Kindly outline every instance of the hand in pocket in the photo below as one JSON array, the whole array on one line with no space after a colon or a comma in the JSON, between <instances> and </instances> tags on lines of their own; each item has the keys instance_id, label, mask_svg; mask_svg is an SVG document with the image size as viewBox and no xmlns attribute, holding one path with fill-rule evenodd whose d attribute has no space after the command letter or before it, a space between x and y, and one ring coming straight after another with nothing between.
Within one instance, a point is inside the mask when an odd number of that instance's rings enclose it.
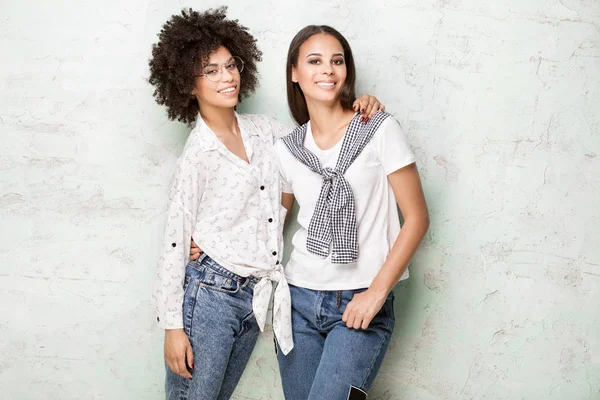
<instances>
[{"instance_id":1,"label":"hand in pocket","mask_svg":"<svg viewBox=\"0 0 600 400\"><path fill-rule=\"evenodd\" d=\"M198 259L203 252L197 245L192 238L191 242L190 253L190 260L194 261L198 260Z\"/></svg>"}]
</instances>

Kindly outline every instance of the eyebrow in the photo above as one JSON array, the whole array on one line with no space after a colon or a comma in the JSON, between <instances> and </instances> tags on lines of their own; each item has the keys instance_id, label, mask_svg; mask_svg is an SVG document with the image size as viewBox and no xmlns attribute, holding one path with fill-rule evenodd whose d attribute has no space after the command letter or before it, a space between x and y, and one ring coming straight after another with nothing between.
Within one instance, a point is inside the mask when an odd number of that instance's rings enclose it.
<instances>
[{"instance_id":1,"label":"eyebrow","mask_svg":"<svg viewBox=\"0 0 600 400\"><path fill-rule=\"evenodd\" d=\"M221 64L215 63L209 63L211 64L207 64L206 67L211 66L218 66ZM229 58L225 63L226 63L234 59L233 56Z\"/></svg>"},{"instance_id":2,"label":"eyebrow","mask_svg":"<svg viewBox=\"0 0 600 400\"><path fill-rule=\"evenodd\" d=\"M322 56L322 54L320 53L311 53L306 56L306 58L307 58L311 56ZM336 53L332 55L332 57L336 56L340 56L344 57L345 56L341 53Z\"/></svg>"}]
</instances>

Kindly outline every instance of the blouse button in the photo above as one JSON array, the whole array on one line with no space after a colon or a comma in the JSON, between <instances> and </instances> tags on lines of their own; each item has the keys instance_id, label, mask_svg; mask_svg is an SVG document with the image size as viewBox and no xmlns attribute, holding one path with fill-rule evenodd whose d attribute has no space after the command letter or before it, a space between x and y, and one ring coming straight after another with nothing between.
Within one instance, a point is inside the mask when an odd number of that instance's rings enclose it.
<instances>
[{"instance_id":1,"label":"blouse button","mask_svg":"<svg viewBox=\"0 0 600 400\"><path fill-rule=\"evenodd\" d=\"M273 220L274 219L270 218L268 220L269 223L273 222Z\"/></svg>"},{"instance_id":2,"label":"blouse button","mask_svg":"<svg viewBox=\"0 0 600 400\"><path fill-rule=\"evenodd\" d=\"M260 190L264 190L265 188L264 184L263 186L262 184L260 187Z\"/></svg>"},{"instance_id":3,"label":"blouse button","mask_svg":"<svg viewBox=\"0 0 600 400\"><path fill-rule=\"evenodd\" d=\"M172 243L171 245L172 247L176 247L176 243Z\"/></svg>"},{"instance_id":4,"label":"blouse button","mask_svg":"<svg viewBox=\"0 0 600 400\"><path fill-rule=\"evenodd\" d=\"M276 256L274 255L277 255L277 253L278 252L274 251L273 250L272 255Z\"/></svg>"}]
</instances>

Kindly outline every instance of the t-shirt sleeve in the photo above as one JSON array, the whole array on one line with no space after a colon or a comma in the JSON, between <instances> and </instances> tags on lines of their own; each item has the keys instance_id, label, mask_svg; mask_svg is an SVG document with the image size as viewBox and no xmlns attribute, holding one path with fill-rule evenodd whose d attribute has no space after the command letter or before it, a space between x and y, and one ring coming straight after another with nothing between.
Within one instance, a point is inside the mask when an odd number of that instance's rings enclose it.
<instances>
[{"instance_id":1,"label":"t-shirt sleeve","mask_svg":"<svg viewBox=\"0 0 600 400\"><path fill-rule=\"evenodd\" d=\"M293 194L292 186L291 182L288 178L287 172L285 168L287 156L288 151L285 145L281 139L278 139L275 145L275 151L280 175L281 189L283 193Z\"/></svg>"},{"instance_id":2,"label":"t-shirt sleeve","mask_svg":"<svg viewBox=\"0 0 600 400\"><path fill-rule=\"evenodd\" d=\"M406 166L415 162L415 157L408 143L406 136L397 120L392 117L388 117L381 125L373 138L378 158L383 166L386 176Z\"/></svg>"}]
</instances>

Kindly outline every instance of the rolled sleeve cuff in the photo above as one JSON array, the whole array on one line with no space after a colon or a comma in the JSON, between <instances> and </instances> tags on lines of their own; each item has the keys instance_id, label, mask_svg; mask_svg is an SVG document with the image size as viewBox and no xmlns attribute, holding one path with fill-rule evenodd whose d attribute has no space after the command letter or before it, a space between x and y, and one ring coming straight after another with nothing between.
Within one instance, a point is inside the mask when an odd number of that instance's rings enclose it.
<instances>
[{"instance_id":1,"label":"rolled sleeve cuff","mask_svg":"<svg viewBox=\"0 0 600 400\"><path fill-rule=\"evenodd\" d=\"M173 313L168 313L161 315L156 315L156 321L158 326L163 329L183 329L183 322L182 313L172 312Z\"/></svg>"}]
</instances>

